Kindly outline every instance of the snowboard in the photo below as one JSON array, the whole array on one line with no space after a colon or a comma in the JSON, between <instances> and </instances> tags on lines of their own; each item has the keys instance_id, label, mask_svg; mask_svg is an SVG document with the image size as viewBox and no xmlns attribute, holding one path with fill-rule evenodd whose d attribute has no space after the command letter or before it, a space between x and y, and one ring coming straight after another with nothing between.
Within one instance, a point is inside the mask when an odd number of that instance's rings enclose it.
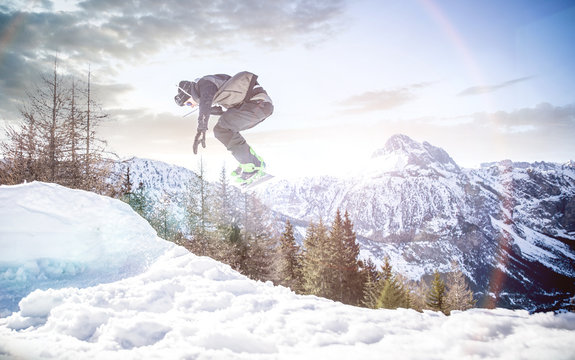
<instances>
[{"instance_id":1,"label":"snowboard","mask_svg":"<svg viewBox=\"0 0 575 360\"><path fill-rule=\"evenodd\" d=\"M251 190L253 190L262 184L274 178L274 176L270 174L267 173L259 177L249 184L245 185L240 185L240 188L242 192L247 192Z\"/></svg>"}]
</instances>

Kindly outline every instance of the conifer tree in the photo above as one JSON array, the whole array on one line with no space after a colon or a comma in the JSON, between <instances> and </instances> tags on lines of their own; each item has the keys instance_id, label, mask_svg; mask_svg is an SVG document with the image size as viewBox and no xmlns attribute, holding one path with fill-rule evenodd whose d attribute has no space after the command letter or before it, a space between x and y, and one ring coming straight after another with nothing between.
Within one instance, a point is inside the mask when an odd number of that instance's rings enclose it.
<instances>
[{"instance_id":1,"label":"conifer tree","mask_svg":"<svg viewBox=\"0 0 575 360\"><path fill-rule=\"evenodd\" d=\"M231 224L224 240L225 242L219 246L217 257L216 259L228 264L235 270L245 275L248 275L249 269L247 262L248 254L249 249L240 228L237 224Z\"/></svg>"},{"instance_id":2,"label":"conifer tree","mask_svg":"<svg viewBox=\"0 0 575 360\"><path fill-rule=\"evenodd\" d=\"M317 296L329 298L331 294L330 279L329 269L326 265L329 259L327 242L328 238L327 230L321 219L318 225L310 224L307 229L306 236L304 242L305 252L303 266L304 292L308 294L312 294Z\"/></svg>"},{"instance_id":3,"label":"conifer tree","mask_svg":"<svg viewBox=\"0 0 575 360\"><path fill-rule=\"evenodd\" d=\"M345 252L345 257L343 260L345 271L343 279L343 286L345 290L342 302L353 305L359 305L363 295L363 283L360 268L359 254L360 252L359 245L356 241L356 235L353 229L353 224L347 211L346 211L344 215L343 227L344 231L344 235L343 239Z\"/></svg>"},{"instance_id":4,"label":"conifer tree","mask_svg":"<svg viewBox=\"0 0 575 360\"><path fill-rule=\"evenodd\" d=\"M385 281L389 280L392 276L393 274L393 270L391 265L389 256L386 256L384 260L384 263L381 268L381 275L383 280Z\"/></svg>"},{"instance_id":5,"label":"conifer tree","mask_svg":"<svg viewBox=\"0 0 575 360\"><path fill-rule=\"evenodd\" d=\"M452 263L452 271L448 275L446 298L446 307L448 311L455 310L463 311L475 307L475 301L473 298L473 293L469 288L464 275L457 263Z\"/></svg>"},{"instance_id":6,"label":"conifer tree","mask_svg":"<svg viewBox=\"0 0 575 360\"><path fill-rule=\"evenodd\" d=\"M120 189L121 199L129 203L129 198L131 194L133 185L131 177L130 166L127 166L126 169Z\"/></svg>"},{"instance_id":7,"label":"conifer tree","mask_svg":"<svg viewBox=\"0 0 575 360\"><path fill-rule=\"evenodd\" d=\"M131 192L128 203L138 214L146 219L149 219L149 216L152 210L152 206L150 198L147 190L142 182L140 182L138 187L135 191Z\"/></svg>"},{"instance_id":8,"label":"conifer tree","mask_svg":"<svg viewBox=\"0 0 575 360\"><path fill-rule=\"evenodd\" d=\"M188 186L188 201L189 199L187 210L191 227L191 232L198 237L205 238L207 233L209 213L210 213L209 204L209 184L205 176L205 166L202 158L200 158L198 165L198 171L197 176L193 178Z\"/></svg>"},{"instance_id":9,"label":"conifer tree","mask_svg":"<svg viewBox=\"0 0 575 360\"><path fill-rule=\"evenodd\" d=\"M409 298L408 294L406 290L399 279L397 275L393 275L388 278L384 280L384 284L378 299L376 306L378 308L395 309L399 307L408 308L409 306Z\"/></svg>"},{"instance_id":10,"label":"conifer tree","mask_svg":"<svg viewBox=\"0 0 575 360\"><path fill-rule=\"evenodd\" d=\"M279 284L286 286L299 294L302 290L301 262L298 247L295 240L293 227L289 220L286 221L285 229L280 238L280 244L278 248L277 265L278 280Z\"/></svg>"},{"instance_id":11,"label":"conifer tree","mask_svg":"<svg viewBox=\"0 0 575 360\"><path fill-rule=\"evenodd\" d=\"M410 299L410 307L418 311L422 312L423 310L428 308L426 301L427 301L427 295L429 292L429 288L426 282L422 279L418 282L412 282L410 285L411 294Z\"/></svg>"},{"instance_id":12,"label":"conifer tree","mask_svg":"<svg viewBox=\"0 0 575 360\"><path fill-rule=\"evenodd\" d=\"M208 231L209 227L210 201L210 190L208 181L206 180L204 163L201 157L198 163L198 170L196 176L192 177L186 185L186 190L183 199L183 206L185 213L185 224L187 227L187 231L190 235L187 247L194 253L201 256L210 255L215 258L215 250L217 242L213 241Z\"/></svg>"},{"instance_id":13,"label":"conifer tree","mask_svg":"<svg viewBox=\"0 0 575 360\"><path fill-rule=\"evenodd\" d=\"M365 283L361 303L364 307L377 309L379 299L386 283L393 275L393 269L389 261L389 257L386 255L383 265L380 266L381 270L377 270L371 259L368 259L366 269L363 270Z\"/></svg>"},{"instance_id":14,"label":"conifer tree","mask_svg":"<svg viewBox=\"0 0 575 360\"><path fill-rule=\"evenodd\" d=\"M364 307L375 309L377 305L377 302L380 290L379 285L381 278L381 272L378 271L376 266L370 258L364 263L361 273L363 285L363 290L361 304Z\"/></svg>"},{"instance_id":15,"label":"conifer tree","mask_svg":"<svg viewBox=\"0 0 575 360\"><path fill-rule=\"evenodd\" d=\"M246 244L244 244L245 234L241 234L241 228L238 219L233 219L232 210L231 191L225 166L222 166L219 179L210 193L208 218L210 223L213 227L212 235L208 237L212 240L211 249L211 255L221 261L230 264L234 269L238 270L245 271L244 261L247 256Z\"/></svg>"},{"instance_id":16,"label":"conifer tree","mask_svg":"<svg viewBox=\"0 0 575 360\"><path fill-rule=\"evenodd\" d=\"M347 269L347 263L346 250L344 240L345 233L344 231L343 220L340 212L338 208L334 221L330 230L328 240L324 261L324 265L327 269L326 274L328 278L329 293L328 298L333 300L342 302L344 298L344 285Z\"/></svg>"},{"instance_id":17,"label":"conifer tree","mask_svg":"<svg viewBox=\"0 0 575 360\"><path fill-rule=\"evenodd\" d=\"M243 231L243 240L245 241L248 251L246 260L246 271L244 274L254 279L263 281L272 280L271 267L273 263L273 254L275 254L275 249L274 237L272 236L271 221L265 207L256 196L245 194L244 198Z\"/></svg>"},{"instance_id":18,"label":"conifer tree","mask_svg":"<svg viewBox=\"0 0 575 360\"><path fill-rule=\"evenodd\" d=\"M176 197L168 193L165 190L160 197L156 201L150 212L147 216L149 222L161 238L169 241L173 241L178 231L176 223L170 210L172 203L172 199Z\"/></svg>"},{"instance_id":19,"label":"conifer tree","mask_svg":"<svg viewBox=\"0 0 575 360\"><path fill-rule=\"evenodd\" d=\"M232 222L237 224L237 219L234 218L233 211L229 179L225 165L222 166L219 179L215 187L212 211L215 223L219 226L231 226Z\"/></svg>"},{"instance_id":20,"label":"conifer tree","mask_svg":"<svg viewBox=\"0 0 575 360\"><path fill-rule=\"evenodd\" d=\"M445 284L441 278L439 272L435 271L433 280L431 284L431 287L427 295L426 303L428 307L432 310L437 311L441 311L445 313L447 310L445 295L446 295L446 288Z\"/></svg>"}]
</instances>

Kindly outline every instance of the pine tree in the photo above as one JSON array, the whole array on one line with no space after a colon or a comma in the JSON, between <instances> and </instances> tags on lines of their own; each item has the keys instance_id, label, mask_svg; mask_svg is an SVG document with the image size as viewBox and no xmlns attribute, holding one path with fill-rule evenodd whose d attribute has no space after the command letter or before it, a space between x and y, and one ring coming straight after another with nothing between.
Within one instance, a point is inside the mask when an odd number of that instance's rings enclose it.
<instances>
[{"instance_id":1,"label":"pine tree","mask_svg":"<svg viewBox=\"0 0 575 360\"><path fill-rule=\"evenodd\" d=\"M220 176L215 188L212 211L214 215L214 222L219 226L231 226L232 223L237 223L237 219L234 218L233 213L234 213L232 203L229 179L225 165L221 167Z\"/></svg>"},{"instance_id":2,"label":"pine tree","mask_svg":"<svg viewBox=\"0 0 575 360\"><path fill-rule=\"evenodd\" d=\"M245 266L244 262L247 257L247 247L244 243L245 235L241 233L241 228L238 219L234 219L232 215L231 196L229 181L225 167L226 166L222 166L219 179L210 194L208 218L214 230L209 238L214 242L211 245L211 255L221 261L230 264L233 268L239 271L245 272ZM234 241L229 240L234 239Z\"/></svg>"},{"instance_id":3,"label":"pine tree","mask_svg":"<svg viewBox=\"0 0 575 360\"><path fill-rule=\"evenodd\" d=\"M426 301L427 301L427 295L429 292L429 288L426 282L422 279L418 282L412 282L410 286L411 291L410 302L410 307L418 311L422 312L423 310L428 308Z\"/></svg>"},{"instance_id":4,"label":"pine tree","mask_svg":"<svg viewBox=\"0 0 575 360\"><path fill-rule=\"evenodd\" d=\"M356 236L353 228L353 224L349 216L349 214L346 210L344 217L343 225L344 235L343 239L345 255L343 262L345 270L343 281L344 295L342 301L345 303L353 305L358 305L362 299L363 293L363 284L360 269L359 255L360 251L359 246L356 241Z\"/></svg>"},{"instance_id":5,"label":"pine tree","mask_svg":"<svg viewBox=\"0 0 575 360\"><path fill-rule=\"evenodd\" d=\"M306 236L304 242L305 252L303 266L304 291L305 293L327 298L331 295L330 278L329 269L326 265L328 257L328 247L327 245L328 239L327 229L321 220L318 225L310 224L307 229Z\"/></svg>"},{"instance_id":6,"label":"pine tree","mask_svg":"<svg viewBox=\"0 0 575 360\"><path fill-rule=\"evenodd\" d=\"M255 196L251 195L245 194L244 198L243 231L244 240L248 249L245 267L246 271L242 273L254 279L264 281L272 280L272 269L274 249L277 244L274 243L274 238L272 235L271 221L269 217L269 213L265 207Z\"/></svg>"},{"instance_id":7,"label":"pine tree","mask_svg":"<svg viewBox=\"0 0 575 360\"><path fill-rule=\"evenodd\" d=\"M288 287L298 293L302 292L302 287L301 262L298 247L295 240L293 227L289 220L286 221L285 229L280 238L280 245L278 249L277 263L278 283Z\"/></svg>"},{"instance_id":8,"label":"pine tree","mask_svg":"<svg viewBox=\"0 0 575 360\"><path fill-rule=\"evenodd\" d=\"M390 259L389 256L386 256L384 260L384 264L383 264L381 269L382 279L385 281L389 280L392 277L393 273L392 267L390 263Z\"/></svg>"},{"instance_id":9,"label":"pine tree","mask_svg":"<svg viewBox=\"0 0 575 360\"><path fill-rule=\"evenodd\" d=\"M378 308L395 309L399 307L405 308L409 308L409 298L408 294L406 290L397 276L393 275L392 276L384 280L384 284L380 294L377 301L376 307Z\"/></svg>"},{"instance_id":10,"label":"pine tree","mask_svg":"<svg viewBox=\"0 0 575 360\"><path fill-rule=\"evenodd\" d=\"M361 273L363 287L363 292L362 296L361 305L364 307L375 309L377 305L378 297L381 291L381 287L380 286L382 274L378 271L376 266L370 258L364 263Z\"/></svg>"},{"instance_id":11,"label":"pine tree","mask_svg":"<svg viewBox=\"0 0 575 360\"><path fill-rule=\"evenodd\" d=\"M126 171L124 175L120 190L121 198L125 201L129 203L129 198L131 194L133 185L131 177L130 168L130 166L126 166Z\"/></svg>"},{"instance_id":12,"label":"pine tree","mask_svg":"<svg viewBox=\"0 0 575 360\"><path fill-rule=\"evenodd\" d=\"M190 235L186 247L191 251L197 255L204 256L208 255L217 258L215 252L217 240L212 241L212 237L209 233L210 195L210 190L208 181L206 180L204 163L201 157L198 163L198 170L196 176L192 177L186 185L186 189L181 203L185 213L185 224Z\"/></svg>"},{"instance_id":13,"label":"pine tree","mask_svg":"<svg viewBox=\"0 0 575 360\"><path fill-rule=\"evenodd\" d=\"M345 233L342 219L340 211L338 209L329 234L327 246L324 259L324 266L331 270L326 272L328 285L329 289L327 297L333 300L342 302L344 298L344 285L347 269L347 263L346 250L344 240Z\"/></svg>"},{"instance_id":14,"label":"pine tree","mask_svg":"<svg viewBox=\"0 0 575 360\"><path fill-rule=\"evenodd\" d=\"M165 190L160 197L155 203L151 210L147 215L147 219L150 224L156 231L161 238L169 241L173 241L178 230L176 223L170 210L172 203L171 199L175 198L175 196L168 193Z\"/></svg>"},{"instance_id":15,"label":"pine tree","mask_svg":"<svg viewBox=\"0 0 575 360\"><path fill-rule=\"evenodd\" d=\"M428 307L432 310L437 311L441 311L445 313L447 310L445 295L446 295L446 288L445 284L441 278L439 272L435 271L433 280L429 291L427 295L426 303Z\"/></svg>"},{"instance_id":16,"label":"pine tree","mask_svg":"<svg viewBox=\"0 0 575 360\"><path fill-rule=\"evenodd\" d=\"M374 309L378 307L378 302L385 285L387 281L391 279L393 275L393 269L390 263L388 255L386 256L380 272L369 258L363 271L364 283L363 295L361 302L362 306Z\"/></svg>"},{"instance_id":17,"label":"pine tree","mask_svg":"<svg viewBox=\"0 0 575 360\"><path fill-rule=\"evenodd\" d=\"M474 307L476 302L473 298L473 293L469 288L464 275L457 263L452 263L453 270L448 275L446 298L446 305L447 311L456 310L464 311Z\"/></svg>"},{"instance_id":18,"label":"pine tree","mask_svg":"<svg viewBox=\"0 0 575 360\"><path fill-rule=\"evenodd\" d=\"M141 216L148 220L152 210L152 204L147 190L142 182L140 182L138 187L135 191L131 192L129 199L129 205Z\"/></svg>"},{"instance_id":19,"label":"pine tree","mask_svg":"<svg viewBox=\"0 0 575 360\"><path fill-rule=\"evenodd\" d=\"M236 224L232 224L230 227L223 244L220 245L218 254L216 259L230 265L235 270L245 275L248 275L249 269L247 262L249 249L246 241L241 231L240 227Z\"/></svg>"}]
</instances>

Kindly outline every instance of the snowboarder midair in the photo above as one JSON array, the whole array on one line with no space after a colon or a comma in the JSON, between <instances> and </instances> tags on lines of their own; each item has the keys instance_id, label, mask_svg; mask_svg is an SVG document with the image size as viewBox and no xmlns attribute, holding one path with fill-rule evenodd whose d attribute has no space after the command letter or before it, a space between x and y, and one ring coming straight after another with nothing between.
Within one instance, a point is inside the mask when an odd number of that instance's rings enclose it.
<instances>
[{"instance_id":1,"label":"snowboarder midair","mask_svg":"<svg viewBox=\"0 0 575 360\"><path fill-rule=\"evenodd\" d=\"M178 93L175 97L175 102L180 106L199 106L198 125L193 150L196 155L199 143L205 148L205 134L208 128L209 115L220 115L219 119L214 128L214 135L232 154L239 161L239 166L231 173L241 185L249 184L259 177L265 175L265 163L247 143L245 139L239 132L253 127L264 120L272 114L273 108L272 100L257 81L257 75L244 71L232 76L224 74L207 75L193 81L182 80L178 85Z\"/></svg>"}]
</instances>

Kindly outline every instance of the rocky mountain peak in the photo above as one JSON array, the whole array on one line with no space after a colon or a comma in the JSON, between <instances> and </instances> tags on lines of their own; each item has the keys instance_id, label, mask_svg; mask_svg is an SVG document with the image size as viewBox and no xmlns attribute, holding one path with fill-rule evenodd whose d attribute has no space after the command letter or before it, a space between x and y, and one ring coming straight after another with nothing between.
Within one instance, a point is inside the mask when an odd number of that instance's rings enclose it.
<instances>
[{"instance_id":1,"label":"rocky mountain peak","mask_svg":"<svg viewBox=\"0 0 575 360\"><path fill-rule=\"evenodd\" d=\"M452 173L459 173L460 169L446 151L432 145L427 142L420 143L407 136L400 133L389 138L384 147L374 152L372 156L372 169L377 172L387 173L392 172L403 172L416 173L420 174L423 170L426 176L435 173L445 176L445 172Z\"/></svg>"}]
</instances>

